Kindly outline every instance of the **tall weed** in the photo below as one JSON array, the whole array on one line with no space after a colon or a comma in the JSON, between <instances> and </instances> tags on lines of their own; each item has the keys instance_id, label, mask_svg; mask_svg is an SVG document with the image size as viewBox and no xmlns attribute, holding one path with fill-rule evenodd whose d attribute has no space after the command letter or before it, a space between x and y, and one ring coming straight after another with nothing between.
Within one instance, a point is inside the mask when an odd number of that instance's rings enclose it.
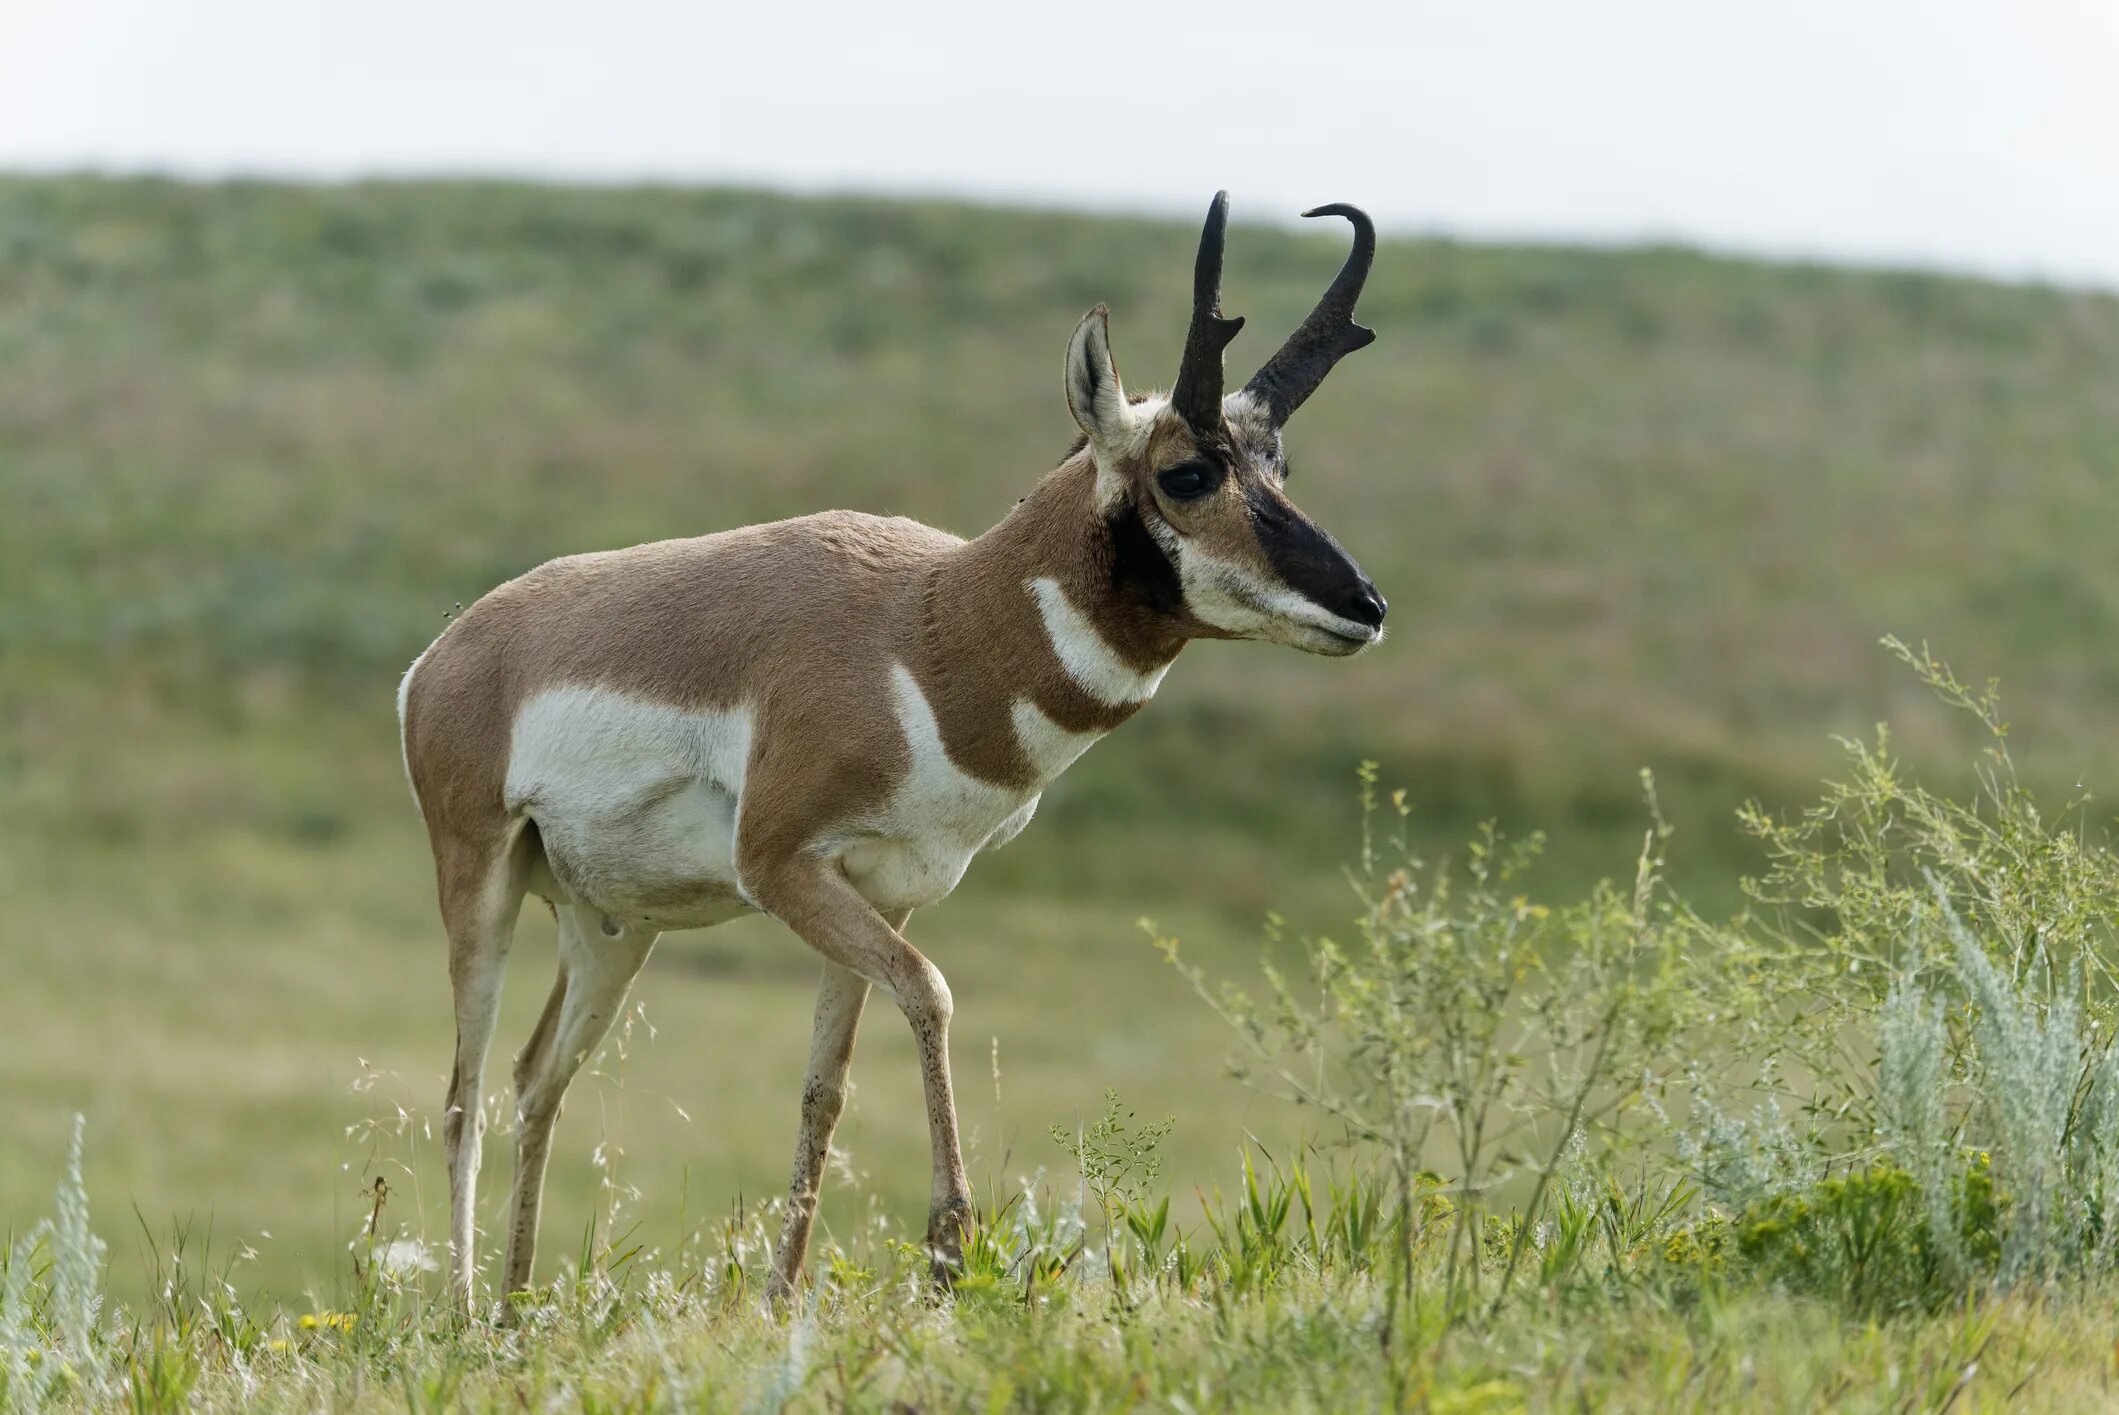
<instances>
[{"instance_id":1,"label":"tall weed","mask_svg":"<svg viewBox=\"0 0 2119 1415\"><path fill-rule=\"evenodd\" d=\"M17 1240L0 1247L0 1409L36 1411L63 1393L94 1399L108 1390L107 1335L100 1321L106 1244L91 1229L82 1164L85 1118L76 1115L65 1169L54 1198L54 1217L40 1221Z\"/></svg>"},{"instance_id":2,"label":"tall weed","mask_svg":"<svg viewBox=\"0 0 2119 1415\"><path fill-rule=\"evenodd\" d=\"M1292 976L1273 958L1274 923L1259 997L1233 985L1212 986L1170 937L1156 943L1241 1040L1235 1076L1318 1112L1359 1152L1379 1163L1392 1192L1395 1295L1412 1298L1415 1253L1441 1225L1442 1301L1453 1312L1500 1308L1560 1196L1554 1177L1594 1134L1601 1151L1655 1070L1666 1067L1681 1008L1682 943L1691 919L1662 888L1662 851L1669 834L1647 790L1651 819L1629 891L1602 884L1587 900L1560 910L1532 901L1523 886L1543 844L1538 836L1514 842L1489 825L1468 841L1461 865L1434 867L1414 853L1405 827L1411 808L1400 791L1379 811L1373 763L1361 772L1363 847L1350 881L1358 909L1350 941L1303 937L1300 974Z\"/></svg>"}]
</instances>

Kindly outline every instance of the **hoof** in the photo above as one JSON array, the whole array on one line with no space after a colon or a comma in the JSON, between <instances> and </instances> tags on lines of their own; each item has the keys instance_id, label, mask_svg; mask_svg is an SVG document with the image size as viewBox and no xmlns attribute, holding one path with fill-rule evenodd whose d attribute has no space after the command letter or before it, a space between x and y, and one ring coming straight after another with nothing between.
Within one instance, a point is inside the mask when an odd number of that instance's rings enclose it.
<instances>
[{"instance_id":1,"label":"hoof","mask_svg":"<svg viewBox=\"0 0 2119 1415\"><path fill-rule=\"evenodd\" d=\"M973 1218L973 1209L968 1199L958 1197L937 1204L931 1211L926 1241L932 1280L944 1290L952 1287L963 1266L962 1244Z\"/></svg>"},{"instance_id":2,"label":"hoof","mask_svg":"<svg viewBox=\"0 0 2119 1415\"><path fill-rule=\"evenodd\" d=\"M765 1290L765 1303L769 1312L778 1313L792 1307L797 1297L798 1279L791 1278L776 1269L768 1279Z\"/></svg>"}]
</instances>

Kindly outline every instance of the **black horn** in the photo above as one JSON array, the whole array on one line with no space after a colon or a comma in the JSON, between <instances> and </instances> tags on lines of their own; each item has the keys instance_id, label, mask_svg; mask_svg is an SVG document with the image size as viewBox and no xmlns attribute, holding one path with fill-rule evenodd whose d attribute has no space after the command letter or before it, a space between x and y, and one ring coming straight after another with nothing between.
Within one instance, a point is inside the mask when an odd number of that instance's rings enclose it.
<instances>
[{"instance_id":1,"label":"black horn","mask_svg":"<svg viewBox=\"0 0 2119 1415\"><path fill-rule=\"evenodd\" d=\"M1375 230L1369 217L1361 209L1341 202L1303 212L1304 217L1343 216L1354 226L1354 244L1348 258L1316 307L1274 356L1253 376L1244 390L1264 403L1275 426L1283 425L1320 384L1340 358L1374 341L1374 331L1353 321L1353 311L1371 267L1375 250Z\"/></svg>"},{"instance_id":2,"label":"black horn","mask_svg":"<svg viewBox=\"0 0 2119 1415\"><path fill-rule=\"evenodd\" d=\"M1243 325L1243 318L1222 318L1219 301L1229 199L1225 189L1214 196L1203 228L1195 264L1193 307L1187 340L1172 394L1172 406L1195 432L1211 432L1221 427L1224 376L1223 351Z\"/></svg>"}]
</instances>

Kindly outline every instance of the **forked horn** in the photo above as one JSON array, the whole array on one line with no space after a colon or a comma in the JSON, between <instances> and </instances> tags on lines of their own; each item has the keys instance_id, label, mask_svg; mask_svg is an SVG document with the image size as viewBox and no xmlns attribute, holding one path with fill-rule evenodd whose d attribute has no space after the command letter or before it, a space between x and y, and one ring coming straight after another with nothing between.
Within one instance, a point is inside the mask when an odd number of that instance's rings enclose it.
<instances>
[{"instance_id":1,"label":"forked horn","mask_svg":"<svg viewBox=\"0 0 2119 1415\"><path fill-rule=\"evenodd\" d=\"M1245 322L1241 317L1223 318L1219 306L1220 290L1229 201L1226 189L1214 196L1201 235L1195 265L1193 308L1187 339L1171 397L1172 406L1193 430L1208 433L1221 427L1224 377L1223 352Z\"/></svg>"},{"instance_id":2,"label":"forked horn","mask_svg":"<svg viewBox=\"0 0 2119 1415\"><path fill-rule=\"evenodd\" d=\"M1371 343L1376 337L1373 330L1353 322L1353 311L1373 261L1376 237L1371 219L1361 209L1341 202L1303 212L1304 217L1343 216L1354 226L1354 244L1348 258L1315 308L1275 355L1251 378L1244 391L1263 401L1275 426L1283 425L1320 384L1340 358Z\"/></svg>"}]
</instances>

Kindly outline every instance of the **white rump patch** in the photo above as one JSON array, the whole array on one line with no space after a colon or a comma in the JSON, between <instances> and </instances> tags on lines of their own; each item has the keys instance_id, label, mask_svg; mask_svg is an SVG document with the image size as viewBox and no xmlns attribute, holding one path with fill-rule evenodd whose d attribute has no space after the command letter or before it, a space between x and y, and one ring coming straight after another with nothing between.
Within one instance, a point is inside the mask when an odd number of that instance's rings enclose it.
<instances>
[{"instance_id":1,"label":"white rump patch","mask_svg":"<svg viewBox=\"0 0 2119 1415\"><path fill-rule=\"evenodd\" d=\"M407 783L416 807L424 820L424 808L413 780L409 759L409 744L406 733L406 714L409 695L415 674L442 636L437 636L412 662L401 679L397 694L397 711L400 727L401 762L404 768Z\"/></svg>"},{"instance_id":2,"label":"white rump patch","mask_svg":"<svg viewBox=\"0 0 2119 1415\"><path fill-rule=\"evenodd\" d=\"M1143 672L1126 663L1103 637L1090 620L1071 604L1060 585L1050 578L1036 578L1025 583L1037 603L1045 632L1067 673L1084 690L1108 706L1119 706L1148 701L1160 685L1168 665Z\"/></svg>"}]
</instances>

